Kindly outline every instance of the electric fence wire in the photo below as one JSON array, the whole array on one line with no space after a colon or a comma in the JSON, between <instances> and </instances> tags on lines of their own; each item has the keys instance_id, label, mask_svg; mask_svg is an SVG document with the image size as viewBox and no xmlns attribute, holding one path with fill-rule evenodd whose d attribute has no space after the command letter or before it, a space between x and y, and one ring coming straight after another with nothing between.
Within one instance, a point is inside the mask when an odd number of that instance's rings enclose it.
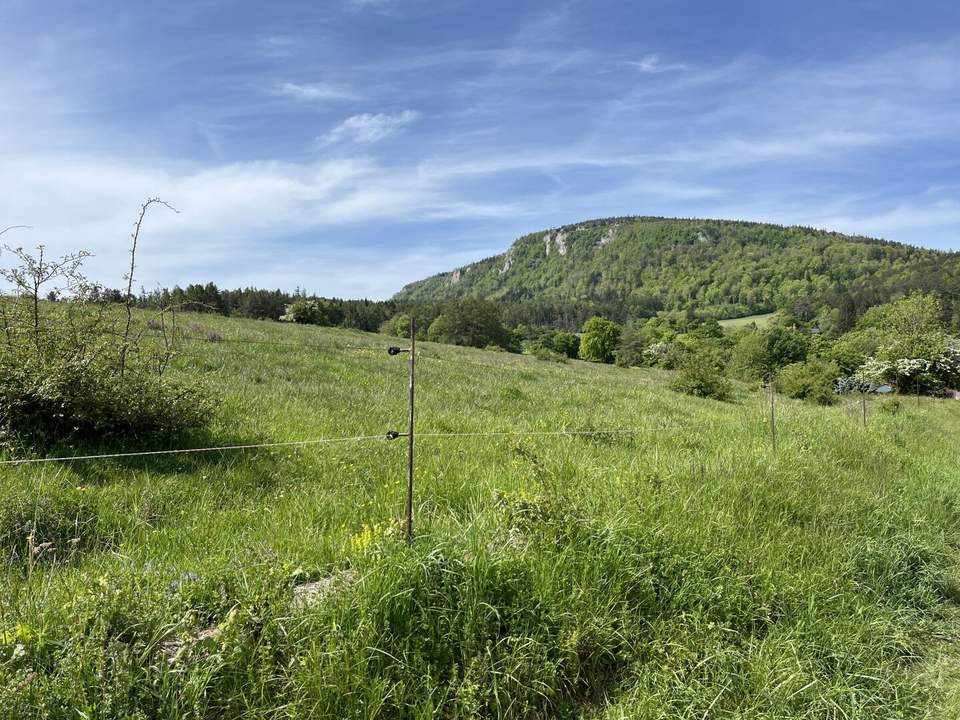
<instances>
[{"instance_id":1,"label":"electric fence wire","mask_svg":"<svg viewBox=\"0 0 960 720\"><path fill-rule=\"evenodd\" d=\"M321 438L309 440L179 449L83 455L6 460L0 460L0 466L10 466L59 462L88 461L169 455L250 450L307 446L340 443L365 442L390 439L385 434L343 437ZM577 436L631 434L643 433L642 429L618 429L592 430L527 431L519 430L464 432L417 432L417 439L432 438L438 439L519 436Z\"/></svg>"}]
</instances>

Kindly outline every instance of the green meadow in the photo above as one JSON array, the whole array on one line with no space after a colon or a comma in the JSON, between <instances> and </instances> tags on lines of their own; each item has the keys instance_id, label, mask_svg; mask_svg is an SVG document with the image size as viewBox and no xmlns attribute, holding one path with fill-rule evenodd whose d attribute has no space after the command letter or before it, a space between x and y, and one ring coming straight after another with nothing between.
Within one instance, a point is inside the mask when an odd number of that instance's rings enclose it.
<instances>
[{"instance_id":1,"label":"green meadow","mask_svg":"<svg viewBox=\"0 0 960 720\"><path fill-rule=\"evenodd\" d=\"M406 442L385 440L387 430L406 430L406 356L389 357L385 348L405 342L368 333L195 315L183 319L197 339L183 342L173 372L201 377L220 400L215 422L192 448L361 437L301 446L0 466L0 717L6 719L79 718L778 718L957 718L960 711L956 608L960 496L960 403L930 399L870 400L864 428L858 400L825 408L777 398L777 453L770 449L767 394L739 384L732 402L698 399L667 390L670 373L574 362L561 364L501 353L418 342L415 543L406 548L401 527L406 476ZM59 448L64 455L164 449L142 445Z\"/></svg>"},{"instance_id":2,"label":"green meadow","mask_svg":"<svg viewBox=\"0 0 960 720\"><path fill-rule=\"evenodd\" d=\"M719 321L720 326L729 329L744 327L755 324L757 328L762 328L767 327L771 324L778 313L777 312L767 313L728 319Z\"/></svg>"}]
</instances>

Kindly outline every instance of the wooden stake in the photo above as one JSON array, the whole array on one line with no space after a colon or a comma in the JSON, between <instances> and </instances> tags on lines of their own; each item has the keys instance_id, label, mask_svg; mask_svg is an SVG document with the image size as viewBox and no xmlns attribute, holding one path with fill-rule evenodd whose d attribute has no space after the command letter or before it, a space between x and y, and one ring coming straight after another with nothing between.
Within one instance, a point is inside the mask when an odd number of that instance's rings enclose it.
<instances>
[{"instance_id":1,"label":"wooden stake","mask_svg":"<svg viewBox=\"0 0 960 720\"><path fill-rule=\"evenodd\" d=\"M416 324L415 319L411 316L410 325L409 378L409 423L407 436L408 440L408 470L406 508L406 535L408 547L413 541L413 505L414 483L414 438L415 416L415 360Z\"/></svg>"},{"instance_id":2,"label":"wooden stake","mask_svg":"<svg viewBox=\"0 0 960 720\"><path fill-rule=\"evenodd\" d=\"M775 453L777 449L776 424L775 407L775 393L772 379L769 383L770 393L770 426L772 450Z\"/></svg>"}]
</instances>

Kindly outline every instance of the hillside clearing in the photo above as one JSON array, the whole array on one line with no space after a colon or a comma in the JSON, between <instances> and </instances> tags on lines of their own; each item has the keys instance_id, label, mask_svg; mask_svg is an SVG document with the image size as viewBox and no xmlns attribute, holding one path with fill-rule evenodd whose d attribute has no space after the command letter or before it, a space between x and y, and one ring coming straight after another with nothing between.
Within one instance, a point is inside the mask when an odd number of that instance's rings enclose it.
<instances>
[{"instance_id":1,"label":"hillside clearing","mask_svg":"<svg viewBox=\"0 0 960 720\"><path fill-rule=\"evenodd\" d=\"M778 314L777 312L771 312L743 317L726 319L718 321L722 328L737 328L755 324L757 328L763 328L770 325Z\"/></svg>"},{"instance_id":2,"label":"hillside clearing","mask_svg":"<svg viewBox=\"0 0 960 720\"><path fill-rule=\"evenodd\" d=\"M417 445L417 542L406 550L395 521L402 511L405 445L378 439L300 448L0 468L0 634L0 704L4 718L129 717L339 717L924 718L950 685L949 656L932 666L954 629L951 606L960 593L951 578L960 523L959 412L955 403L872 404L866 430L852 404L826 409L780 400L777 455L767 442L766 396L738 385L734 403L695 399L666 390L667 373L573 362L565 365L519 356L424 343L419 365L418 426L422 433L597 431L583 436L424 437ZM404 428L406 365L384 351L397 340L358 332L197 316L188 319L224 341L186 343L174 371L202 376L223 398L214 428L196 442L213 446L363 436ZM295 587L311 583L323 600L298 608ZM111 447L65 449L76 452L140 449Z\"/></svg>"}]
</instances>

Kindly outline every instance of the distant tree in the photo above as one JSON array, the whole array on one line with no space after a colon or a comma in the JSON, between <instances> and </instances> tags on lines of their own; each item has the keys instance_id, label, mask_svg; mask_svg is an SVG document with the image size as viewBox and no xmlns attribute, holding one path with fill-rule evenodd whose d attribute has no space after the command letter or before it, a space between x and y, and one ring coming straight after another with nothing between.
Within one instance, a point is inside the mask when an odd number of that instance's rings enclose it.
<instances>
[{"instance_id":1,"label":"distant tree","mask_svg":"<svg viewBox=\"0 0 960 720\"><path fill-rule=\"evenodd\" d=\"M955 359L957 341L947 334L942 303L935 295L913 292L905 298L873 307L865 313L858 323L856 334L873 336L877 338L874 350L857 372L865 378L874 381L891 383L906 391L938 391L946 384L956 382Z\"/></svg>"},{"instance_id":2,"label":"distant tree","mask_svg":"<svg viewBox=\"0 0 960 720\"><path fill-rule=\"evenodd\" d=\"M624 327L615 354L615 361L618 366L625 367L638 367L648 364L648 356L646 352L649 345L648 334L645 330L646 323L642 321L630 321Z\"/></svg>"},{"instance_id":3,"label":"distant tree","mask_svg":"<svg viewBox=\"0 0 960 720\"><path fill-rule=\"evenodd\" d=\"M749 377L771 381L779 370L787 365L805 360L809 341L804 334L798 331L778 326L773 327L743 336L741 340L734 350L734 362L741 371Z\"/></svg>"},{"instance_id":4,"label":"distant tree","mask_svg":"<svg viewBox=\"0 0 960 720\"><path fill-rule=\"evenodd\" d=\"M481 300L465 300L447 304L443 311L429 326L428 339L437 342L482 348L488 345L498 345L506 349L514 349L514 338L501 321L500 309L495 303Z\"/></svg>"},{"instance_id":5,"label":"distant tree","mask_svg":"<svg viewBox=\"0 0 960 720\"><path fill-rule=\"evenodd\" d=\"M379 330L380 333L391 336L401 338L409 338L410 334L410 316L406 313L398 313L381 324Z\"/></svg>"},{"instance_id":6,"label":"distant tree","mask_svg":"<svg viewBox=\"0 0 960 720\"><path fill-rule=\"evenodd\" d=\"M587 321L583 326L580 342L579 353L581 359L594 362L609 363L613 362L615 352L619 342L622 330L620 325L603 317L595 316Z\"/></svg>"},{"instance_id":7,"label":"distant tree","mask_svg":"<svg viewBox=\"0 0 960 720\"><path fill-rule=\"evenodd\" d=\"M553 350L558 353L564 355L569 358L577 358L579 353L580 343L580 339L576 334L567 332L558 332L553 336L552 341Z\"/></svg>"},{"instance_id":8,"label":"distant tree","mask_svg":"<svg viewBox=\"0 0 960 720\"><path fill-rule=\"evenodd\" d=\"M324 299L308 299L300 298L295 300L288 306L284 315L279 318L283 321L324 326L339 326L343 320L343 312L336 302Z\"/></svg>"},{"instance_id":9,"label":"distant tree","mask_svg":"<svg viewBox=\"0 0 960 720\"><path fill-rule=\"evenodd\" d=\"M864 314L857 325L858 329L878 329L883 338L878 354L883 359L911 358L927 357L940 351L944 347L946 335L941 301L936 296L917 292L896 301L873 307Z\"/></svg>"}]
</instances>

